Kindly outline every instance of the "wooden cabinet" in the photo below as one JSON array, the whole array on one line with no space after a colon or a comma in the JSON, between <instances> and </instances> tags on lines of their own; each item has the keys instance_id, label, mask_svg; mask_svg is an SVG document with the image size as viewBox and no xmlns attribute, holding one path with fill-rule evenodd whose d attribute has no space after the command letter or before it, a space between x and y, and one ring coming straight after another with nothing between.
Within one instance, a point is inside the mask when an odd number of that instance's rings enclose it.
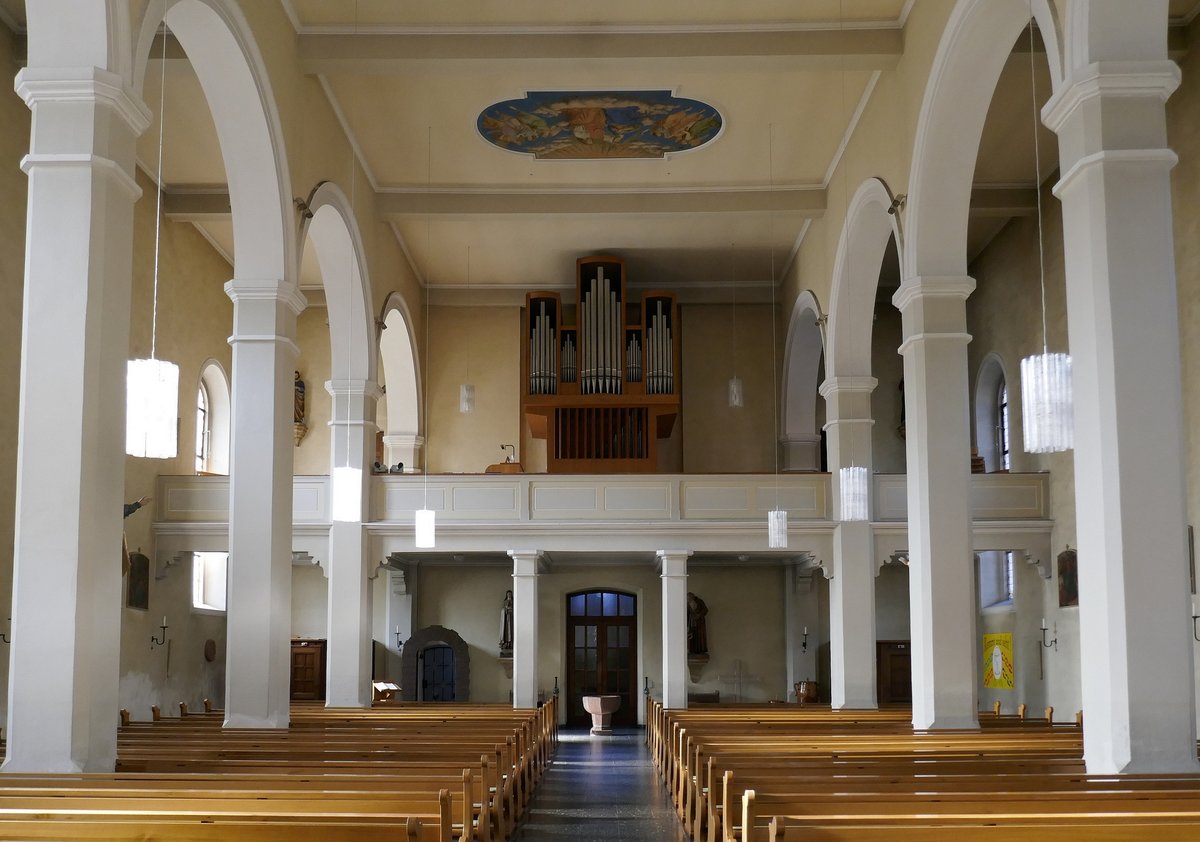
<instances>
[{"instance_id":1,"label":"wooden cabinet","mask_svg":"<svg viewBox=\"0 0 1200 842\"><path fill-rule=\"evenodd\" d=\"M291 700L324 700L326 695L326 641L314 639L293 639L291 643L291 673L290 696Z\"/></svg>"}]
</instances>

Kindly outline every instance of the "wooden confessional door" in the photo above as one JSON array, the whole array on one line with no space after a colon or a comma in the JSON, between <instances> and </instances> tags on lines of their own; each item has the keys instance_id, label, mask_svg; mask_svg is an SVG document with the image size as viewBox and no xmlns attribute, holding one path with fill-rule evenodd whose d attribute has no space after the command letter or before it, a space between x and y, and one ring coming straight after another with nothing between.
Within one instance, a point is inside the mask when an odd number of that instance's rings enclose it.
<instances>
[{"instance_id":1,"label":"wooden confessional door","mask_svg":"<svg viewBox=\"0 0 1200 842\"><path fill-rule=\"evenodd\" d=\"M567 602L567 722L571 725L591 725L591 717L583 709L582 696L597 694L612 694L621 696L620 707L613 716L612 725L619 727L635 727L638 716L637 706L641 701L637 691L637 631L636 596L611 591L593 591L568 595Z\"/></svg>"},{"instance_id":2,"label":"wooden confessional door","mask_svg":"<svg viewBox=\"0 0 1200 842\"><path fill-rule=\"evenodd\" d=\"M304 640L294 639L291 646L291 671L290 698L294 700L325 700L325 640Z\"/></svg>"},{"instance_id":3,"label":"wooden confessional door","mask_svg":"<svg viewBox=\"0 0 1200 842\"><path fill-rule=\"evenodd\" d=\"M425 648L420 654L422 665L421 670L422 682L421 701L451 702L455 700L455 661L453 648L446 645L438 645Z\"/></svg>"},{"instance_id":4,"label":"wooden confessional door","mask_svg":"<svg viewBox=\"0 0 1200 842\"><path fill-rule=\"evenodd\" d=\"M877 641L877 691L879 704L912 704L911 666L910 641Z\"/></svg>"}]
</instances>

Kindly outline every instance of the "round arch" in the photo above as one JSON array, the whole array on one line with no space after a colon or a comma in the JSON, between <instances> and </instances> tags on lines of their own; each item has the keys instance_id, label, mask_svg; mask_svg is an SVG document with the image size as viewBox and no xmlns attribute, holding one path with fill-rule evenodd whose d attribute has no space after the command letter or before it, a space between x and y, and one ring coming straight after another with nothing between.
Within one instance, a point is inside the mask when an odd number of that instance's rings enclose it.
<instances>
[{"instance_id":1,"label":"round arch","mask_svg":"<svg viewBox=\"0 0 1200 842\"><path fill-rule=\"evenodd\" d=\"M783 414L781 421L786 471L820 471L820 437L817 426L817 397L824 346L823 326L824 319L819 302L812 290L805 290L797 297L788 327L784 353L782 393L781 403Z\"/></svg>"},{"instance_id":2,"label":"round arch","mask_svg":"<svg viewBox=\"0 0 1200 842\"><path fill-rule=\"evenodd\" d=\"M889 241L894 237L902 266L906 249L898 215L892 212L894 197L884 181L871 177L859 187L849 203L834 262L826 352L826 379L871 375L871 340L875 302L880 274Z\"/></svg>"},{"instance_id":3,"label":"round arch","mask_svg":"<svg viewBox=\"0 0 1200 842\"><path fill-rule=\"evenodd\" d=\"M998 3L991 0L958 0L946 24L926 85L915 134L907 204L907 248L900 253L903 279L919 277L960 279L967 276L967 232L972 184L985 121L1000 75L1018 36L1030 24L1029 7L1023 3ZM1031 0L1033 14L1043 38L1053 91L1062 85L1061 28L1050 0Z\"/></svg>"},{"instance_id":4,"label":"round arch","mask_svg":"<svg viewBox=\"0 0 1200 842\"><path fill-rule=\"evenodd\" d=\"M231 423L229 379L223 366L216 359L210 358L201 366L196 391L203 389L207 402L206 430L197 430L197 445L201 434L205 435L206 472L217 474L227 474L229 469L229 448Z\"/></svg>"},{"instance_id":5,"label":"round arch","mask_svg":"<svg viewBox=\"0 0 1200 842\"><path fill-rule=\"evenodd\" d=\"M454 630L436 624L415 631L410 639L404 642L401 657L401 700L409 702L417 701L416 692L418 655L427 647L438 645L447 645L454 651L455 683L455 701L470 701L470 650L464 639Z\"/></svg>"},{"instance_id":6,"label":"round arch","mask_svg":"<svg viewBox=\"0 0 1200 842\"><path fill-rule=\"evenodd\" d=\"M1001 385L1010 383L1004 363L1000 356L992 351L984 358L977 373L974 394L974 419L976 450L984 460L987 471L994 471L1001 467L1000 452L996 432L999 405L998 396ZM1015 392L1009 387L1009 419L1008 434L1011 440L1014 432L1012 425L1013 413L1012 398Z\"/></svg>"},{"instance_id":7,"label":"round arch","mask_svg":"<svg viewBox=\"0 0 1200 842\"><path fill-rule=\"evenodd\" d=\"M348 197L342 189L332 182L322 182L313 193L308 203L312 217L306 220L302 234L303 238L312 242L319 266L326 298L331 348L331 380L376 382L377 360L375 349L374 309L361 234Z\"/></svg>"},{"instance_id":8,"label":"round arch","mask_svg":"<svg viewBox=\"0 0 1200 842\"><path fill-rule=\"evenodd\" d=\"M190 58L213 118L227 176L235 247L234 278L294 286L298 265L296 228L292 222L290 179L280 120L263 59L241 11L232 0L151 0L142 19L133 60L134 88L141 95L153 41L164 21Z\"/></svg>"},{"instance_id":9,"label":"round arch","mask_svg":"<svg viewBox=\"0 0 1200 842\"><path fill-rule=\"evenodd\" d=\"M389 465L402 462L408 467L415 468L423 434L421 404L420 370L417 364L418 354L410 315L405 299L394 291L386 300L380 317L384 328L379 342L379 353L386 390L387 427L384 438Z\"/></svg>"}]
</instances>

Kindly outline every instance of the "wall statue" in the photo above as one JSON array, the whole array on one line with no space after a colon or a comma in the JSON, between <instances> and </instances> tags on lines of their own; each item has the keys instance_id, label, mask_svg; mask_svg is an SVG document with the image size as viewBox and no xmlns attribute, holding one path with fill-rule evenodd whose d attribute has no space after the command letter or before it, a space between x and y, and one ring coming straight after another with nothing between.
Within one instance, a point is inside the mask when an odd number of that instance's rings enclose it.
<instances>
[{"instance_id":1,"label":"wall statue","mask_svg":"<svg viewBox=\"0 0 1200 842\"><path fill-rule=\"evenodd\" d=\"M708 655L706 617L708 610L704 601L693 593L689 592L687 596L687 649L689 657Z\"/></svg>"}]
</instances>

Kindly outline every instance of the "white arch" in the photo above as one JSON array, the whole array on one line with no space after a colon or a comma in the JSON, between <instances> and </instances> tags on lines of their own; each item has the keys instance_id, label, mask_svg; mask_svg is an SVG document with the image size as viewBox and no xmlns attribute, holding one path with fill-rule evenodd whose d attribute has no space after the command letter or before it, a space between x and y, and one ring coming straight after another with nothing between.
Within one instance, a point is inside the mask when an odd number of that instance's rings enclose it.
<instances>
[{"instance_id":1,"label":"white arch","mask_svg":"<svg viewBox=\"0 0 1200 842\"><path fill-rule=\"evenodd\" d=\"M209 442L208 473L227 474L229 470L229 447L231 426L230 395L229 379L222 365L217 360L209 358L201 367L196 389L204 387L209 401L208 410Z\"/></svg>"},{"instance_id":2,"label":"white arch","mask_svg":"<svg viewBox=\"0 0 1200 842\"><path fill-rule=\"evenodd\" d=\"M163 19L189 57L205 95L217 133L227 177L235 245L235 278L294 286L298 268L296 228L292 221L291 190L283 133L266 66L246 20L234 0L151 0L143 17L134 58L135 90L142 92L152 44Z\"/></svg>"},{"instance_id":3,"label":"white arch","mask_svg":"<svg viewBox=\"0 0 1200 842\"><path fill-rule=\"evenodd\" d=\"M786 470L820 470L820 439L816 422L819 377L824 346L822 326L824 318L817 298L811 290L805 290L797 297L788 327L784 353L781 409L783 413L781 424L784 440Z\"/></svg>"},{"instance_id":4,"label":"white arch","mask_svg":"<svg viewBox=\"0 0 1200 842\"><path fill-rule=\"evenodd\" d=\"M999 451L995 433L998 391L1001 383L1010 384L1007 370L1001 357L994 352L990 352L981 363L976 379L974 423L976 432L976 447L980 456L984 458L987 469L992 472L1000 467ZM1009 430L1010 441L1014 434L1012 406L1012 400L1015 394L1010 385L1009 392L1010 417Z\"/></svg>"},{"instance_id":5,"label":"white arch","mask_svg":"<svg viewBox=\"0 0 1200 842\"><path fill-rule=\"evenodd\" d=\"M826 379L871 375L871 341L875 301L880 273L889 240L895 238L902 266L905 250L898 214L889 213L894 197L882 179L869 178L857 189L848 207L834 262L826 352Z\"/></svg>"},{"instance_id":6,"label":"white arch","mask_svg":"<svg viewBox=\"0 0 1200 842\"><path fill-rule=\"evenodd\" d=\"M960 279L967 276L967 230L971 191L983 127L998 80L1018 36L1029 24L1030 0L959 0L950 16L942 36L927 83L917 125L909 183L907 223L907 248L902 254L903 279L918 277ZM1053 90L1059 90L1063 76L1060 30L1052 4L1045 0L1032 0L1033 13L1044 41Z\"/></svg>"},{"instance_id":7,"label":"white arch","mask_svg":"<svg viewBox=\"0 0 1200 842\"><path fill-rule=\"evenodd\" d=\"M331 380L376 382L376 365L374 311L361 234L345 191L332 182L322 182L309 199L309 208L313 215L304 226L303 236L312 241L321 273L328 311L331 348Z\"/></svg>"},{"instance_id":8,"label":"white arch","mask_svg":"<svg viewBox=\"0 0 1200 842\"><path fill-rule=\"evenodd\" d=\"M407 467L415 467L424 431L421 421L423 417L422 408L421 372L417 364L418 355L409 311L403 297L398 293L394 292L388 296L382 311L382 319L385 329L379 339L379 353L386 385L387 419L388 428L385 432L385 443L390 445L387 459L391 464L401 460Z\"/></svg>"}]
</instances>

